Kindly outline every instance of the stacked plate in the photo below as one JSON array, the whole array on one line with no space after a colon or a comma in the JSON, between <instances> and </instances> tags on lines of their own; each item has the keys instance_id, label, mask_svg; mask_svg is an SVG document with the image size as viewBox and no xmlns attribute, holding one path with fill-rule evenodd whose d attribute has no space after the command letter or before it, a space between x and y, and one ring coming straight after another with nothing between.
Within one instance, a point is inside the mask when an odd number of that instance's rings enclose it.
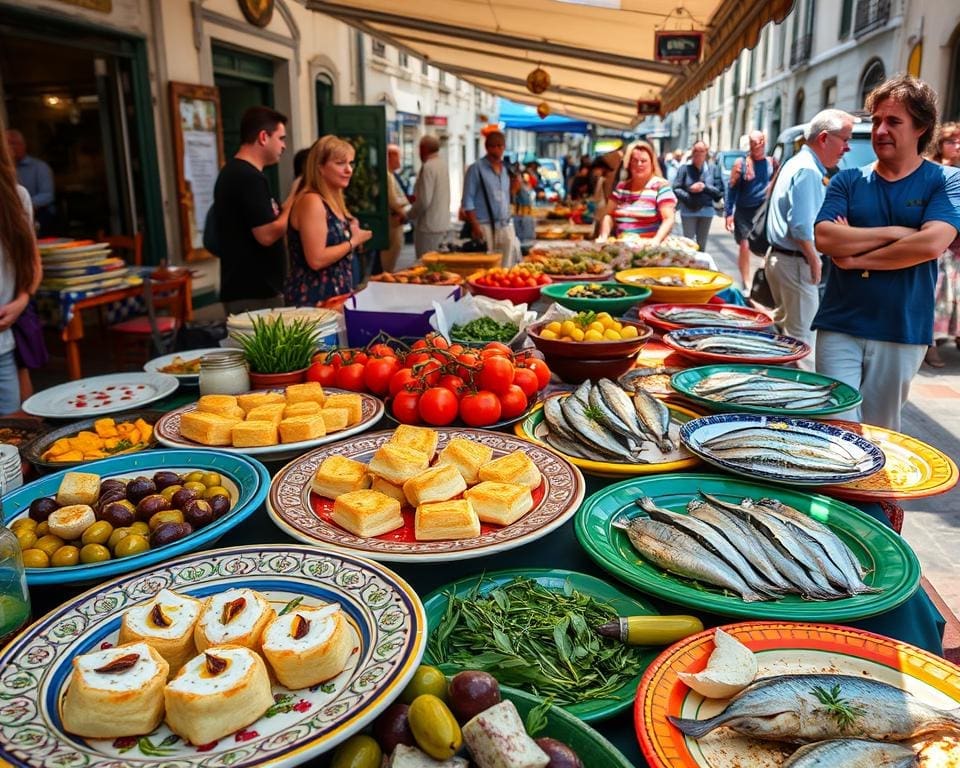
<instances>
[{"instance_id":1,"label":"stacked plate","mask_svg":"<svg viewBox=\"0 0 960 768\"><path fill-rule=\"evenodd\" d=\"M0 473L3 479L3 494L20 487L23 483L22 468L19 450L17 446L6 444L0 444Z\"/></svg>"}]
</instances>

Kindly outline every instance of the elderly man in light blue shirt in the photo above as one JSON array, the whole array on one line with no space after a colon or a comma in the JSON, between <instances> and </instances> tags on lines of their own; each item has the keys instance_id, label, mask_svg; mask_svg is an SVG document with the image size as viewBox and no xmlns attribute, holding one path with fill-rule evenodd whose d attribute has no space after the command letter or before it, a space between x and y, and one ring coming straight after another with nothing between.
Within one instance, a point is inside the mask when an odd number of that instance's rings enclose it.
<instances>
[{"instance_id":1,"label":"elderly man in light blue shirt","mask_svg":"<svg viewBox=\"0 0 960 768\"><path fill-rule=\"evenodd\" d=\"M505 146L505 135L498 130L488 134L485 139L486 155L468 168L465 179L462 207L474 238L486 242L487 252L500 252L503 256L503 264L508 266L519 260L520 248L514 229L510 213L510 179L503 157Z\"/></svg>"},{"instance_id":2,"label":"elderly man in light blue shirt","mask_svg":"<svg viewBox=\"0 0 960 768\"><path fill-rule=\"evenodd\" d=\"M844 153L849 151L849 140L857 118L841 110L827 109L815 115L805 130L805 145L783 165L772 189L768 210L767 233L770 249L766 257L765 272L776 306L775 318L783 333L806 342L814 349L816 345L816 333L810 327L819 306L819 284L821 277L821 260L814 244L814 223L826 194L827 170L838 165ZM815 360L812 354L798 362L798 368L815 371Z\"/></svg>"}]
</instances>

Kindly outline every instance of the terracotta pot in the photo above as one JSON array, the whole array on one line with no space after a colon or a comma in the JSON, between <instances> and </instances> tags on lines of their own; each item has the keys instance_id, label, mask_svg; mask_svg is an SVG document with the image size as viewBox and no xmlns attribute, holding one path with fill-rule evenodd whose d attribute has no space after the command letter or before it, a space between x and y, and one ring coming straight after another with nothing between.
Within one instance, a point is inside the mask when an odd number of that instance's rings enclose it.
<instances>
[{"instance_id":1,"label":"terracotta pot","mask_svg":"<svg viewBox=\"0 0 960 768\"><path fill-rule=\"evenodd\" d=\"M296 371L280 373L258 373L251 371L249 374L251 389L262 389L280 387L305 382L307 367Z\"/></svg>"}]
</instances>

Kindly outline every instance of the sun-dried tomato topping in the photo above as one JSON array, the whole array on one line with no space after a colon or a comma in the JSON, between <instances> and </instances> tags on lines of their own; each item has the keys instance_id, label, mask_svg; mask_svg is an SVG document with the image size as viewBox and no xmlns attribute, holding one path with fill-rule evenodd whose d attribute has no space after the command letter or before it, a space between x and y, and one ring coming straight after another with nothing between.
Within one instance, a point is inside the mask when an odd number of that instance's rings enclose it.
<instances>
[{"instance_id":1,"label":"sun-dried tomato topping","mask_svg":"<svg viewBox=\"0 0 960 768\"><path fill-rule=\"evenodd\" d=\"M228 663L225 659L215 656L209 653L205 653L206 670L212 675L217 675L226 670Z\"/></svg>"},{"instance_id":2,"label":"sun-dried tomato topping","mask_svg":"<svg viewBox=\"0 0 960 768\"><path fill-rule=\"evenodd\" d=\"M105 665L94 670L95 672L105 674L116 674L124 672L133 667L139 659L140 655L136 653L131 653L116 658Z\"/></svg>"},{"instance_id":3,"label":"sun-dried tomato topping","mask_svg":"<svg viewBox=\"0 0 960 768\"><path fill-rule=\"evenodd\" d=\"M157 602L153 607L150 613L150 618L154 625L160 627L169 627L172 623L168 617L164 613L161 605Z\"/></svg>"},{"instance_id":4,"label":"sun-dried tomato topping","mask_svg":"<svg viewBox=\"0 0 960 768\"><path fill-rule=\"evenodd\" d=\"M229 623L234 618L246 607L246 600L243 596L238 598L225 604L223 607L221 617L221 623L225 625Z\"/></svg>"},{"instance_id":5,"label":"sun-dried tomato topping","mask_svg":"<svg viewBox=\"0 0 960 768\"><path fill-rule=\"evenodd\" d=\"M311 622L298 613L294 618L291 627L291 634L294 640L302 639L309 631Z\"/></svg>"}]
</instances>

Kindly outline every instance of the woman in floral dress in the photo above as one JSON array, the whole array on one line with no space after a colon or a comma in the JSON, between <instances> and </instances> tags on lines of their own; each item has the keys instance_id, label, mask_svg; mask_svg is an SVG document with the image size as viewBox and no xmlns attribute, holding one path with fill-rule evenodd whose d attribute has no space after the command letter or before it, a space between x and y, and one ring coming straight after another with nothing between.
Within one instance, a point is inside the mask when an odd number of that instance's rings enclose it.
<instances>
[{"instance_id":1,"label":"woman in floral dress","mask_svg":"<svg viewBox=\"0 0 960 768\"><path fill-rule=\"evenodd\" d=\"M342 193L348 187L353 172L354 150L349 143L335 136L328 135L319 139L311 148L304 167L303 181L290 213L287 238L290 267L284 289L285 303L290 306L318 306L330 299L350 293L354 288L352 255L355 248L371 239L373 232L361 228L358 221L349 214Z\"/></svg>"},{"instance_id":2,"label":"woman in floral dress","mask_svg":"<svg viewBox=\"0 0 960 768\"><path fill-rule=\"evenodd\" d=\"M960 237L938 259L938 278L935 303L934 324L934 345L929 347L924 359L925 364L939 369L945 365L936 346L952 339L960 350ZM951 167L960 165L960 123L951 122L942 124L931 160Z\"/></svg>"}]
</instances>

